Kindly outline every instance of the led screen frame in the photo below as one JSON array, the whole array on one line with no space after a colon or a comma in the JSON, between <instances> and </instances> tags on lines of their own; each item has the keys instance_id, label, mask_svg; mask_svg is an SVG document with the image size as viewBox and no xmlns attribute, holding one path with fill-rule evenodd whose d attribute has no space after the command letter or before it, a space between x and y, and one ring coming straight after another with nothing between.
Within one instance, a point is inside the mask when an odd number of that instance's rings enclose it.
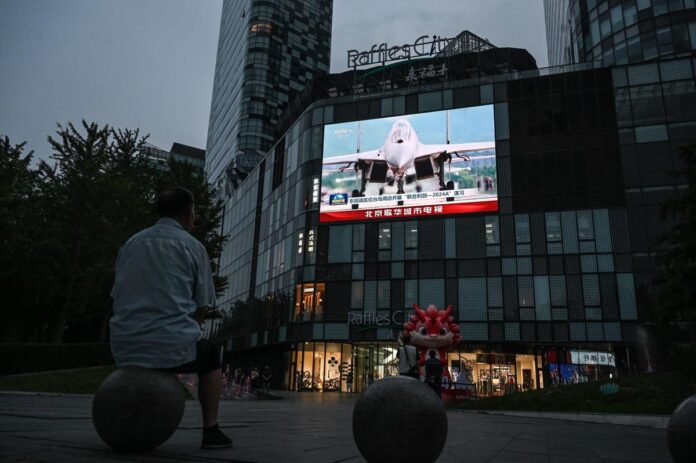
<instances>
[{"instance_id":1,"label":"led screen frame","mask_svg":"<svg viewBox=\"0 0 696 463\"><path fill-rule=\"evenodd\" d=\"M498 212L498 207L494 105L479 106L326 125L324 129L324 140L320 202L320 222L356 221L474 213Z\"/></svg>"}]
</instances>

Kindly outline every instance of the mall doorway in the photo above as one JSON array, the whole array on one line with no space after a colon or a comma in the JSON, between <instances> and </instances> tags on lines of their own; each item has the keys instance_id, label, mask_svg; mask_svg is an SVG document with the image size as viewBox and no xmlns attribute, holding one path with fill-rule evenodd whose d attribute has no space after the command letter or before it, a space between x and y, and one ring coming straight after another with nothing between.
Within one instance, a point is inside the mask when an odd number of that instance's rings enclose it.
<instances>
[{"instance_id":1,"label":"mall doorway","mask_svg":"<svg viewBox=\"0 0 696 463\"><path fill-rule=\"evenodd\" d=\"M353 363L355 383L354 384L354 392L361 392L374 382L385 377L398 375L398 362L397 353L398 345L395 343L380 343L378 344L355 344L353 347Z\"/></svg>"}]
</instances>

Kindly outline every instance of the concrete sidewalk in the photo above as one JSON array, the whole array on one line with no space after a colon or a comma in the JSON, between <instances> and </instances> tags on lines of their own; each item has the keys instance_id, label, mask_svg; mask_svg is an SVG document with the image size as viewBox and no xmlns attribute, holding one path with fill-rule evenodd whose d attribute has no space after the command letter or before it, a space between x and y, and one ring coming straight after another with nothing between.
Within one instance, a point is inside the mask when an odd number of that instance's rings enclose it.
<instances>
[{"instance_id":1,"label":"concrete sidewalk","mask_svg":"<svg viewBox=\"0 0 696 463\"><path fill-rule=\"evenodd\" d=\"M285 393L285 399L276 401L224 401L221 407L221 426L235 441L235 448L218 450L201 450L199 409L196 402L187 401L184 419L172 438L157 450L145 455L116 455L101 442L91 424L91 396L40 396L0 394L0 460L11 462L113 462L120 461L158 462L171 461L215 462L364 462L352 440L352 410L356 396L343 394ZM664 430L604 424L594 424L516 416L453 412L448 413L449 429L447 444L438 462L494 463L513 462L670 462Z\"/></svg>"},{"instance_id":2,"label":"concrete sidewalk","mask_svg":"<svg viewBox=\"0 0 696 463\"><path fill-rule=\"evenodd\" d=\"M593 423L609 424L627 426L634 426L661 429L666 429L671 415L652 415L630 414L585 413L561 412L508 411L502 410L493 410L471 411L459 410L463 412L480 413L495 415L512 416L530 418L536 418Z\"/></svg>"}]
</instances>

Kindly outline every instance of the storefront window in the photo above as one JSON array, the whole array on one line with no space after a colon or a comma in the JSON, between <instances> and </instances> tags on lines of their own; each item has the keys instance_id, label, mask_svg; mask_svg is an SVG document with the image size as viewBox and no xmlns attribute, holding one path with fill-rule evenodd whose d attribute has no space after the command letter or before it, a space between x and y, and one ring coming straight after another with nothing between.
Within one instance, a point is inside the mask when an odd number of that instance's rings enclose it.
<instances>
[{"instance_id":1,"label":"storefront window","mask_svg":"<svg viewBox=\"0 0 696 463\"><path fill-rule=\"evenodd\" d=\"M314 311L314 321L324 320L324 290L326 286L324 283L317 283L314 296L315 300Z\"/></svg>"},{"instance_id":2,"label":"storefront window","mask_svg":"<svg viewBox=\"0 0 696 463\"><path fill-rule=\"evenodd\" d=\"M315 343L307 342L299 346L297 351L291 353L287 376L292 379L289 382L291 389L299 391L338 391L342 386L342 377L347 375L350 370L350 365L342 361L344 357L350 359L350 348L348 344L348 357L343 356L344 346L338 343Z\"/></svg>"},{"instance_id":3,"label":"storefront window","mask_svg":"<svg viewBox=\"0 0 696 463\"><path fill-rule=\"evenodd\" d=\"M540 383L538 379L538 364L535 356L529 355L498 353L463 353L453 352L448 355L448 364L454 387L460 389L467 388L476 396L482 397L489 396L498 396L510 393L536 389Z\"/></svg>"},{"instance_id":4,"label":"storefront window","mask_svg":"<svg viewBox=\"0 0 696 463\"><path fill-rule=\"evenodd\" d=\"M447 356L447 368L451 379L443 378L443 388L468 389L473 397L491 397L543 388L545 374L549 382L548 387L580 383L613 376L616 372L614 353L578 350L560 351L550 350L542 354L523 354L492 352L450 352ZM298 345L296 350L287 353L288 367L284 382L290 389L298 391L349 392L361 392L375 381L398 374L397 346L396 342L346 344L342 343L306 342Z\"/></svg>"},{"instance_id":5,"label":"storefront window","mask_svg":"<svg viewBox=\"0 0 696 463\"><path fill-rule=\"evenodd\" d=\"M361 344L352 345L339 343L307 342L301 345L288 356L289 362L286 376L290 389L298 391L349 392L361 392L371 383L384 377L398 375L397 343Z\"/></svg>"},{"instance_id":6,"label":"storefront window","mask_svg":"<svg viewBox=\"0 0 696 463\"><path fill-rule=\"evenodd\" d=\"M313 284L296 285L294 313L294 321L298 322L305 321L319 321L323 319L323 307L325 288L325 283L319 283L315 285Z\"/></svg>"}]
</instances>

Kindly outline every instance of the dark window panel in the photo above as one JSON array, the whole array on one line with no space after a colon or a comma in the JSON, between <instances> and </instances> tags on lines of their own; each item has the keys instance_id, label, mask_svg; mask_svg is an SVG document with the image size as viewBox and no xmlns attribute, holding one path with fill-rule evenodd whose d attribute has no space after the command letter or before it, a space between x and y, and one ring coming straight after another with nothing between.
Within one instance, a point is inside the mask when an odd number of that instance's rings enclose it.
<instances>
[{"instance_id":1,"label":"dark window panel","mask_svg":"<svg viewBox=\"0 0 696 463\"><path fill-rule=\"evenodd\" d=\"M503 298L505 313L505 321L514 321L519 320L518 300L517 291L517 277L503 277Z\"/></svg>"},{"instance_id":2,"label":"dark window panel","mask_svg":"<svg viewBox=\"0 0 696 463\"><path fill-rule=\"evenodd\" d=\"M324 296L324 319L327 323L336 322L347 322L348 318L348 307L345 301L350 301L351 297L351 283L348 281L344 282L326 282L326 292Z\"/></svg>"},{"instance_id":3,"label":"dark window panel","mask_svg":"<svg viewBox=\"0 0 696 463\"><path fill-rule=\"evenodd\" d=\"M422 276L427 276L427 278L444 278L445 274L444 261L419 261L419 274Z\"/></svg>"},{"instance_id":4,"label":"dark window panel","mask_svg":"<svg viewBox=\"0 0 696 463\"><path fill-rule=\"evenodd\" d=\"M486 242L484 221L483 217L457 217L456 223L457 257L459 258L486 257Z\"/></svg>"}]
</instances>

